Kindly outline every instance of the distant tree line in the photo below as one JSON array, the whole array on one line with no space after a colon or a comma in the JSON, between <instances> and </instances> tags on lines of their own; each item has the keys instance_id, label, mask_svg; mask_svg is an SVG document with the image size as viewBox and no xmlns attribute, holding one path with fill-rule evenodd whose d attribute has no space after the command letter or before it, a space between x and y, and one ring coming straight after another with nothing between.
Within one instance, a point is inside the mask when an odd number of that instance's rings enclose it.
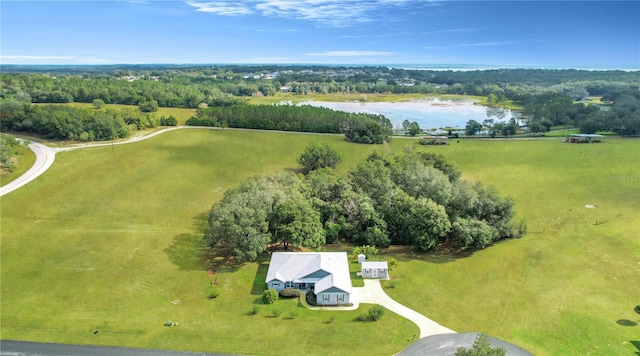
<instances>
[{"instance_id":1,"label":"distant tree line","mask_svg":"<svg viewBox=\"0 0 640 356\"><path fill-rule=\"evenodd\" d=\"M636 136L640 134L640 92L631 93L626 90L615 95L608 96L607 100L610 104L609 110L603 110L600 106L581 102L576 104L570 97L556 92L550 92L528 97L523 113L526 118L529 131L535 134L549 131L553 126L578 127L581 133L594 133L604 131L626 136Z\"/></svg>"},{"instance_id":2,"label":"distant tree line","mask_svg":"<svg viewBox=\"0 0 640 356\"><path fill-rule=\"evenodd\" d=\"M441 155L425 151L399 154L374 154L345 175L338 174L331 168L319 168L304 176L288 172L250 178L226 192L222 201L213 205L208 216L208 228L203 239L207 245L233 256L240 261L252 260L270 244L281 244L285 247L300 247L317 248L327 243L342 241L354 244L385 247L391 244L410 245L421 251L430 251L440 245L447 245L454 249L481 248L501 239L523 236L526 229L525 225L515 226L511 221L514 216L512 199L500 197L494 189L460 180L460 171Z\"/></svg>"},{"instance_id":3,"label":"distant tree line","mask_svg":"<svg viewBox=\"0 0 640 356\"><path fill-rule=\"evenodd\" d=\"M154 112L159 107L173 107L194 108L205 105L210 107L234 105L243 102L242 97L274 95L285 84L288 91L298 94L323 93L393 93L460 94L486 96L488 107L501 107L510 101L525 108L524 117L531 132L540 134L557 125L578 127L581 132L608 131L627 136L639 135L638 120L640 72L569 70L517 69L461 71L440 71L377 67L278 66L234 66L123 65L117 66L62 67L42 66L3 66L2 84L0 98L31 103L58 103L77 102L138 105L143 112ZM573 104L589 96L601 96L603 101L612 104L610 112L598 111L596 105ZM372 131L361 125L360 131ZM353 141L358 141L362 135L354 136ZM272 125L268 120L262 126ZM265 75L278 72L277 76Z\"/></svg>"},{"instance_id":4,"label":"distant tree line","mask_svg":"<svg viewBox=\"0 0 640 356\"><path fill-rule=\"evenodd\" d=\"M126 137L133 131L156 127L160 123L170 126L177 124L177 120L171 116L158 119L151 114L143 113L136 109L108 110L98 110L59 105L33 105L25 103L21 103L11 100L0 100L0 131L7 131L24 132L41 136L48 139L87 141L97 141L112 140Z\"/></svg>"},{"instance_id":5,"label":"distant tree line","mask_svg":"<svg viewBox=\"0 0 640 356\"><path fill-rule=\"evenodd\" d=\"M220 106L197 109L196 115L187 120L186 124L192 126L210 126L287 131L344 134L348 141L360 143L380 143L388 141L392 126L391 122L384 116L364 113L351 113L307 105L298 106L290 105L258 105L238 104L236 105Z\"/></svg>"}]
</instances>

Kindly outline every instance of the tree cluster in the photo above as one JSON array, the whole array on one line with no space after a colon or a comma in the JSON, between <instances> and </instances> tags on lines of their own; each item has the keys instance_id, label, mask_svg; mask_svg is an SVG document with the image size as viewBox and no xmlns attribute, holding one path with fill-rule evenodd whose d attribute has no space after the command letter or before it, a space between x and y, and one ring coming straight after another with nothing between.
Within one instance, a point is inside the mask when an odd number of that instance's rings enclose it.
<instances>
[{"instance_id":1,"label":"tree cluster","mask_svg":"<svg viewBox=\"0 0 640 356\"><path fill-rule=\"evenodd\" d=\"M186 121L186 125L197 126L212 126L255 129L324 133L344 133L347 141L362 143L381 143L388 140L392 124L385 116L362 113L351 113L307 105L298 106L292 105L255 105L241 104L210 107L197 109L196 115Z\"/></svg>"},{"instance_id":2,"label":"tree cluster","mask_svg":"<svg viewBox=\"0 0 640 356\"><path fill-rule=\"evenodd\" d=\"M0 100L0 110L2 117L0 124L0 131L16 131L39 135L48 139L91 141L99 141L110 140L127 137L131 131L155 127L158 125L158 121L152 116L133 109L97 111L98 110L56 105L33 105L16 102L15 100Z\"/></svg>"},{"instance_id":3,"label":"tree cluster","mask_svg":"<svg viewBox=\"0 0 640 356\"><path fill-rule=\"evenodd\" d=\"M553 126L578 127L581 133L587 133L591 134L602 131L612 132L624 136L636 136L640 134L640 92L631 95L627 90L607 97L607 101L611 103L610 110L605 111L596 105L588 105L584 103L575 103L569 96L555 92L548 92L538 95L532 95L528 97L524 112L530 132L535 134L549 131Z\"/></svg>"},{"instance_id":4,"label":"tree cluster","mask_svg":"<svg viewBox=\"0 0 640 356\"><path fill-rule=\"evenodd\" d=\"M287 173L280 173L248 179L235 188L226 192L222 202L213 205L208 217L208 227L203 241L211 247L233 256L240 261L253 260L271 244L280 244L285 247L301 247L316 248L328 243L344 241L357 245L386 247L391 244L410 245L422 251L429 251L442 244L457 248L482 248L500 239L517 237L523 234L511 223L514 213L512 199L500 197L494 189L460 180L460 171L441 155L423 151L399 154L373 155L345 175L340 175L330 168L317 169L304 176Z\"/></svg>"},{"instance_id":5,"label":"tree cluster","mask_svg":"<svg viewBox=\"0 0 640 356\"><path fill-rule=\"evenodd\" d=\"M0 169L8 172L12 172L14 168L14 161L15 157L18 153L17 149L21 143L12 136L4 134L0 134Z\"/></svg>"}]
</instances>

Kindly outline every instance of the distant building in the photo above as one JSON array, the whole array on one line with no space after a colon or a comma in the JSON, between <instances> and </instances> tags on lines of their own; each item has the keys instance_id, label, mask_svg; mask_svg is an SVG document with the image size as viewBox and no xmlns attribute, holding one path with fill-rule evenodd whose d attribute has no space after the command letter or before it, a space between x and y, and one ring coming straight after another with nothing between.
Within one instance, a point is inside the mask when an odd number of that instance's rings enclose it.
<instances>
[{"instance_id":1,"label":"distant building","mask_svg":"<svg viewBox=\"0 0 640 356\"><path fill-rule=\"evenodd\" d=\"M597 143L602 142L605 136L597 134L571 134L568 138L567 136L566 142L577 143Z\"/></svg>"}]
</instances>

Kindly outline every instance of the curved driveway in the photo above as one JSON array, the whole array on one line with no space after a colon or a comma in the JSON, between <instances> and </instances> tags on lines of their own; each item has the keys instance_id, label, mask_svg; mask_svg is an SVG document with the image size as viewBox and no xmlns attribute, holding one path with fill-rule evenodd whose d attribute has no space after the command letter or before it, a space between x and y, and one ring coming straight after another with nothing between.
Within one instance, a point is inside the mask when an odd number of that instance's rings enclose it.
<instances>
[{"instance_id":1,"label":"curved driveway","mask_svg":"<svg viewBox=\"0 0 640 356\"><path fill-rule=\"evenodd\" d=\"M45 172L54 162L56 150L41 144L33 142L29 143L29 148L36 154L36 160L33 166L26 172L22 175L6 185L0 188L0 196L7 194L27 184Z\"/></svg>"},{"instance_id":2,"label":"curved driveway","mask_svg":"<svg viewBox=\"0 0 640 356\"><path fill-rule=\"evenodd\" d=\"M351 306L339 307L310 307L310 309L317 310L325 310L329 311L344 310L354 310L358 309L361 303L374 304L378 304L395 313L415 323L420 328L420 338L438 334L452 333L456 332L439 324L419 313L399 303L387 295L384 291L378 279L364 279L364 287L352 287L352 294L350 298Z\"/></svg>"},{"instance_id":3,"label":"curved driveway","mask_svg":"<svg viewBox=\"0 0 640 356\"><path fill-rule=\"evenodd\" d=\"M387 295L382 288L378 279L364 279L365 287L354 287L352 297L354 297L354 305L361 303L365 303L378 304L395 313L415 323L420 328L420 338L438 334L451 333L456 332L439 324L419 313L399 303Z\"/></svg>"},{"instance_id":4,"label":"curved driveway","mask_svg":"<svg viewBox=\"0 0 640 356\"><path fill-rule=\"evenodd\" d=\"M49 169L55 159L55 153L63 151L69 151L82 148L107 146L118 145L136 142L150 138L165 132L188 127L181 126L164 129L157 131L148 135L140 136L136 136L120 142L98 143L81 144L77 145L60 148L52 148L36 142L29 142L29 148L36 154L36 160L33 166L26 172L22 175L6 185L0 188L0 197L13 191L29 183Z\"/></svg>"}]
</instances>

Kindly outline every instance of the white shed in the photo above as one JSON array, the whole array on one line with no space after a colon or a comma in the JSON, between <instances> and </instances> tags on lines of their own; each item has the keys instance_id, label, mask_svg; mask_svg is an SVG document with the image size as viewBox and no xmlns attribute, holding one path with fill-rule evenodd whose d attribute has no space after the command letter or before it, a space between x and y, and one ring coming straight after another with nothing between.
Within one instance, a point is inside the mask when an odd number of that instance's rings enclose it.
<instances>
[{"instance_id":1,"label":"white shed","mask_svg":"<svg viewBox=\"0 0 640 356\"><path fill-rule=\"evenodd\" d=\"M365 261L361 265L361 274L363 278L387 279L389 278L388 271L388 265L386 261L371 262Z\"/></svg>"}]
</instances>

